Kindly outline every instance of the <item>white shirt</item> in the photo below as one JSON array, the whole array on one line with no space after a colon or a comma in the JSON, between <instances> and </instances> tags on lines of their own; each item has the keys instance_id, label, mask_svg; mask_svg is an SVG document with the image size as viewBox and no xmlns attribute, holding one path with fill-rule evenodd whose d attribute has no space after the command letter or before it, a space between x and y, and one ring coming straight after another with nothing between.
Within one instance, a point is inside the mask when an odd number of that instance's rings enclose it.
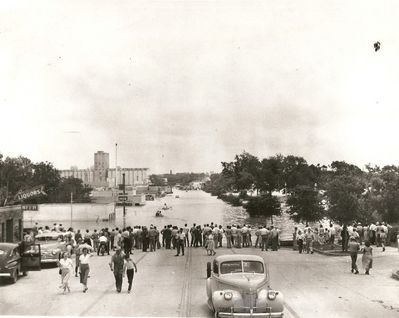
<instances>
[{"instance_id":1,"label":"white shirt","mask_svg":"<svg viewBox=\"0 0 399 318\"><path fill-rule=\"evenodd\" d=\"M66 260L63 258L59 261L62 269L66 268L70 270L71 271L75 270L74 269L74 268L73 264L72 259L68 258Z\"/></svg>"},{"instance_id":2,"label":"white shirt","mask_svg":"<svg viewBox=\"0 0 399 318\"><path fill-rule=\"evenodd\" d=\"M107 237L106 236L102 236L99 238L99 242L105 242L106 244L107 240Z\"/></svg>"},{"instance_id":3,"label":"white shirt","mask_svg":"<svg viewBox=\"0 0 399 318\"><path fill-rule=\"evenodd\" d=\"M80 254L79 260L80 264L89 264L89 260L91 256L91 254L86 254L86 257L83 253L81 256Z\"/></svg>"}]
</instances>

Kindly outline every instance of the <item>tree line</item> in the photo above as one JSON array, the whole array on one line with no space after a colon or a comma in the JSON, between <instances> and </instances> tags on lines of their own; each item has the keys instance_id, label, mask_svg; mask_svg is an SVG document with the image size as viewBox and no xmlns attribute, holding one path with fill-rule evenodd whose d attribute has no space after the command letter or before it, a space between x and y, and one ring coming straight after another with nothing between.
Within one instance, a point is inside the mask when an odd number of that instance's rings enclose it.
<instances>
[{"instance_id":1,"label":"tree line","mask_svg":"<svg viewBox=\"0 0 399 318\"><path fill-rule=\"evenodd\" d=\"M161 174L155 175L157 174L150 175L150 180L151 184L157 186L161 186L165 185L165 183L164 179L167 179L167 184L171 186L179 185L183 186L187 186L192 182L198 181L202 180L208 176L204 173L190 173L182 172L184 173L168 174Z\"/></svg>"},{"instance_id":2,"label":"tree line","mask_svg":"<svg viewBox=\"0 0 399 318\"><path fill-rule=\"evenodd\" d=\"M37 204L42 203L65 203L70 202L70 197L72 192L74 202L90 202L90 193L92 189L87 185L83 184L83 180L71 177L69 178L61 178L59 171L49 162L44 162L34 163L28 158L21 156L15 158L9 157L4 158L0 153L0 206L12 204L17 204L22 202L16 200L16 195L21 191L25 191L37 186L43 186L43 189L46 194L26 199L23 203L31 203Z\"/></svg>"},{"instance_id":3,"label":"tree line","mask_svg":"<svg viewBox=\"0 0 399 318\"><path fill-rule=\"evenodd\" d=\"M379 221L395 222L399 220L399 167L392 165L382 167L367 165L365 170L344 161L333 161L329 166L308 164L304 158L292 155L284 156L280 154L262 159L246 152L235 156L233 162L222 162L222 172L210 176L210 181L205 184L206 191L234 205L243 205L251 216L269 216L282 214L282 202L287 207L286 211L295 222L307 222L318 221L325 217L340 223L348 223L356 221L364 223ZM282 198L274 195L276 191L285 194ZM230 193L239 193L238 197Z\"/></svg>"}]
</instances>

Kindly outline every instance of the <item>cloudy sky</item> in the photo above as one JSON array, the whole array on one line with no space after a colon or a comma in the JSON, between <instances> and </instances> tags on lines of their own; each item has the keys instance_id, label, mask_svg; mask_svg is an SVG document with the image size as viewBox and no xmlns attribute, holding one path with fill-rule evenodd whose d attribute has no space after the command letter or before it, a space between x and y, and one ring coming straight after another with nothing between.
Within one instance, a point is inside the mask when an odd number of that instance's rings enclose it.
<instances>
[{"instance_id":1,"label":"cloudy sky","mask_svg":"<svg viewBox=\"0 0 399 318\"><path fill-rule=\"evenodd\" d=\"M334 160L343 160L362 166L369 162L380 165L399 164L398 118L399 66L398 1L302 1L294 0L272 1L107 1L103 0L25 1L11 0L0 3L0 152L5 156L23 155L35 161L51 161L59 170L75 165L82 169L93 165L93 152L102 150L110 153L111 165L115 165L115 143L118 142L118 164L124 167L148 167L155 173L174 171L220 171L220 161L232 161L235 155L245 150L262 158L278 153L303 156L308 162L327 164ZM376 53L372 45L378 40L382 48Z\"/></svg>"}]
</instances>

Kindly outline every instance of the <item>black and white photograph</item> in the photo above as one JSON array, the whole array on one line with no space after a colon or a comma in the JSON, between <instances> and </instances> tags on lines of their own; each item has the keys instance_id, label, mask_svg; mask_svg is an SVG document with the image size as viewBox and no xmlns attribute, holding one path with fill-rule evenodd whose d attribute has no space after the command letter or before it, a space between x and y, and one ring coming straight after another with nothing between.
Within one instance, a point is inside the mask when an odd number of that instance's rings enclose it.
<instances>
[{"instance_id":1,"label":"black and white photograph","mask_svg":"<svg viewBox=\"0 0 399 318\"><path fill-rule=\"evenodd\" d=\"M75 0L1 0L0 11L0 316L65 317L87 317L351 318L399 318L399 2L392 0Z\"/></svg>"}]
</instances>

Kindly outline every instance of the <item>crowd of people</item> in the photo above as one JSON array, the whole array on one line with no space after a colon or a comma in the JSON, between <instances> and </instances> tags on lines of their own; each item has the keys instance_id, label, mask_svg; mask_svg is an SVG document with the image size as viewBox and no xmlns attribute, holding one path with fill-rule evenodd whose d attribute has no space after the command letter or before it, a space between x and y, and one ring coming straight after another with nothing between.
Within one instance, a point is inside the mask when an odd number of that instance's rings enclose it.
<instances>
[{"instance_id":1,"label":"crowd of people","mask_svg":"<svg viewBox=\"0 0 399 318\"><path fill-rule=\"evenodd\" d=\"M387 244L388 246L392 239L392 226L384 222L373 223L364 225L360 223L355 223L348 226L330 223L328 227L324 227L320 223L319 227L312 228L308 225L302 230L295 227L293 235L293 248L301 253L305 251L308 253L313 253L313 245L327 245L330 249L334 249L336 245L340 246L343 252L349 252L351 259L351 272L355 274L359 274L357 263L358 252L362 254L362 265L366 275L369 275L373 260L372 256L373 252L372 244L376 247L381 247L383 253ZM396 238L398 245L399 252L399 233Z\"/></svg>"},{"instance_id":2,"label":"crowd of people","mask_svg":"<svg viewBox=\"0 0 399 318\"><path fill-rule=\"evenodd\" d=\"M131 258L132 250L141 250L145 252L154 252L158 249L176 250L175 256L184 255L185 249L189 248L205 248L208 255L215 255L218 248L224 246L228 248L258 248L264 251L278 251L280 244L280 230L274 226L267 227L264 225L256 227L245 224L241 225L235 224L224 226L212 222L208 224L198 225L194 223L190 228L186 223L182 228L175 225L166 225L160 230L155 225L145 226L137 225L124 228L106 228L83 231L63 228L62 224L54 224L54 228L35 226L31 232L25 236L25 241L33 241L36 235L48 232L61 232L60 239L64 239L67 251L59 262L61 279L61 287L64 293L71 291L68 282L74 271L76 278L80 273L80 281L83 286L83 292L88 292L87 281L90 270L90 258L94 253L110 255L110 251L115 251L110 263L110 268L114 273L117 291L121 292L123 276L128 275L128 290L130 294L134 274L133 270L137 273L137 266ZM383 222L365 226L357 223L349 226L334 224L329 224L328 228L321 225L313 228L307 225L301 229L295 228L293 234L293 249L298 251L313 254L313 248L315 244L322 245L341 246L343 251L349 251L353 263L351 269L353 273L359 273L356 263L357 255L360 251L363 255L362 260L366 275L372 266L372 244L381 247L384 252L390 233L391 227ZM74 266L71 256L75 255L75 264Z\"/></svg>"}]
</instances>

